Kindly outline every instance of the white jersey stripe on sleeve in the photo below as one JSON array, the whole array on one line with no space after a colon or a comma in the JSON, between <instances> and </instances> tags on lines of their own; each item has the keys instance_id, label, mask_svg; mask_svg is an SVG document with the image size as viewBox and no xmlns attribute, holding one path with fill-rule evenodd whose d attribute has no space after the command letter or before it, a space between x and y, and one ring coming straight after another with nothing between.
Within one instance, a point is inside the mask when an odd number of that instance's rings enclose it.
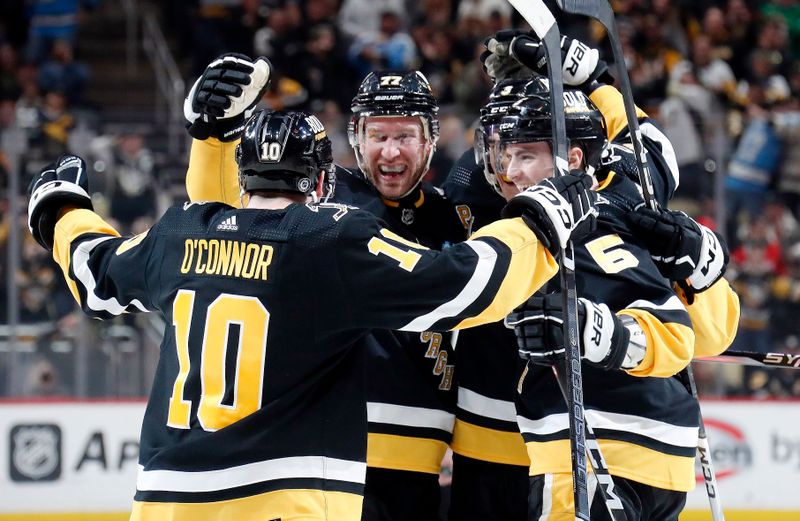
<instances>
[{"instance_id":1,"label":"white jersey stripe on sleeve","mask_svg":"<svg viewBox=\"0 0 800 521\"><path fill-rule=\"evenodd\" d=\"M453 299L441 305L432 311L413 320L401 328L402 331L411 331L420 332L428 330L440 320L458 315L478 298L484 291L493 273L497 260L497 253L487 242L477 241L466 241L462 243L471 247L478 254L478 262L470 279L459 294Z\"/></svg>"},{"instance_id":2,"label":"white jersey stripe on sleeve","mask_svg":"<svg viewBox=\"0 0 800 521\"><path fill-rule=\"evenodd\" d=\"M89 309L100 312L107 312L113 315L119 315L125 312L128 306L132 305L144 312L148 311L138 300L134 299L129 304L123 305L114 297L104 299L96 294L97 283L88 265L90 254L93 249L102 242L115 238L111 236L108 236L82 242L76 247L73 253L71 264L77 280L83 285L86 291L86 304Z\"/></svg>"},{"instance_id":3,"label":"white jersey stripe on sleeve","mask_svg":"<svg viewBox=\"0 0 800 521\"><path fill-rule=\"evenodd\" d=\"M663 303L659 304L645 300L637 300L624 307L629 308L649 309L667 311L687 311L681 300L677 296L672 295Z\"/></svg>"}]
</instances>

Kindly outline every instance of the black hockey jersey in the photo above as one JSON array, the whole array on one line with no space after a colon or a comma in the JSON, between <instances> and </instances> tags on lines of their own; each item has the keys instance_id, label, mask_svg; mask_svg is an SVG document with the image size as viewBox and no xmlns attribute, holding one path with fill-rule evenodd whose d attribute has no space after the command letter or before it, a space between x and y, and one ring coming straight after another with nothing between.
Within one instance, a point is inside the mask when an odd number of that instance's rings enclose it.
<instances>
[{"instance_id":1,"label":"black hockey jersey","mask_svg":"<svg viewBox=\"0 0 800 521\"><path fill-rule=\"evenodd\" d=\"M649 254L628 231L624 215L642 201L637 187L629 178L611 173L598 190L598 229L581 243L575 245L578 295L608 305L613 311L633 316L646 331L648 348L641 365L629 371L606 371L583 364L583 391L587 422L592 425L612 474L664 489L686 491L694 487L694 457L697 443L698 405L678 379L669 377L683 368L692 359L694 336L686 308L653 264ZM528 447L532 475L570 472L570 459L567 412L564 400L550 368L529 364L521 385L518 403L518 424Z\"/></svg>"},{"instance_id":2,"label":"black hockey jersey","mask_svg":"<svg viewBox=\"0 0 800 521\"><path fill-rule=\"evenodd\" d=\"M554 260L521 219L501 221L481 230L470 240L439 253L402 239L369 214L340 205L291 205L283 210L234 209L226 204L188 204L171 208L151 230L130 239L121 238L98 215L86 210L70 210L56 224L54 258L61 265L73 294L88 314L105 319L127 312L150 311L161 313L168 325L143 424L136 498L132 519L292 519L360 519L360 494L365 476L366 410L364 401L363 350L353 348L357 340L372 328L417 332L467 327L499 319L557 272Z\"/></svg>"},{"instance_id":3,"label":"black hockey jersey","mask_svg":"<svg viewBox=\"0 0 800 521\"><path fill-rule=\"evenodd\" d=\"M369 428L367 463L371 467L438 474L442 459L451 440L454 421L456 393L455 377L457 373L454 361L452 343L453 333L428 331L421 333L377 330L369 333L361 341L367 348L367 401ZM384 219L390 229L407 240L438 250L466 239L466 232L450 202L444 198L441 191L424 181L410 194L398 201L384 199L362 173L337 167L334 201L354 205Z\"/></svg>"},{"instance_id":4,"label":"black hockey jersey","mask_svg":"<svg viewBox=\"0 0 800 521\"><path fill-rule=\"evenodd\" d=\"M497 463L526 466L530 463L523 439L517 426L515 405L516 387L525 363L518 356L514 332L499 322L459 332L457 348L458 368L457 372L458 392L456 419L451 446L454 452L470 458ZM465 224L476 228L497 220L506 201L486 182L482 167L477 165L471 150L461 156L449 173L442 187L446 195L456 207Z\"/></svg>"},{"instance_id":5,"label":"black hockey jersey","mask_svg":"<svg viewBox=\"0 0 800 521\"><path fill-rule=\"evenodd\" d=\"M375 331L364 336L358 341L367 351L367 394L369 423L368 466L437 474L452 435L455 403L454 366L451 334L438 332L411 333L398 331ZM388 228L406 240L437 250L466 239L466 231L453 208L440 191L426 182L400 201L385 200L360 171L336 167L336 189L332 200L361 208L386 221ZM214 138L203 141L194 140L187 180L187 190L192 198L206 198L239 206L239 194L235 189L236 171L232 150L236 143L221 143Z\"/></svg>"}]
</instances>

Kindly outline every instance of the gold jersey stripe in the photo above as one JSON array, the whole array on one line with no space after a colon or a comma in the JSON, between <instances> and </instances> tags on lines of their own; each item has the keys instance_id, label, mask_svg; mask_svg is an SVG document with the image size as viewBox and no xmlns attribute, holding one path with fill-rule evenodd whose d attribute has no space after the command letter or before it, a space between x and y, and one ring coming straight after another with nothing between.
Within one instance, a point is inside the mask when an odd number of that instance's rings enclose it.
<instances>
[{"instance_id":1,"label":"gold jersey stripe","mask_svg":"<svg viewBox=\"0 0 800 521\"><path fill-rule=\"evenodd\" d=\"M222 142L215 138L210 138L203 140L193 139L186 178L186 187L190 200L194 202L204 201L217 202L222 202L237 208L242 206L238 176L238 167L235 161L235 147L240 141Z\"/></svg>"},{"instance_id":2,"label":"gold jersey stripe","mask_svg":"<svg viewBox=\"0 0 800 521\"><path fill-rule=\"evenodd\" d=\"M688 492L694 489L695 483L694 457L684 457L666 454L645 447L622 441L600 439L599 444L612 475L630 479L640 483L669 490ZM539 475L553 473L571 473L570 447L568 439L545 442L530 442L526 444L528 453L531 460L530 475Z\"/></svg>"},{"instance_id":3,"label":"gold jersey stripe","mask_svg":"<svg viewBox=\"0 0 800 521\"><path fill-rule=\"evenodd\" d=\"M612 142L620 132L627 127L627 122L622 95L617 89L612 86L605 85L598 88L589 96L601 112L605 120L607 127L608 140ZM637 118L644 118L648 117L646 113L637 107L636 110Z\"/></svg>"},{"instance_id":4,"label":"gold jersey stripe","mask_svg":"<svg viewBox=\"0 0 800 521\"><path fill-rule=\"evenodd\" d=\"M447 450L447 444L443 441L426 438L417 438L387 434L375 433L368 433L367 466L371 467L436 474L440 472L442 460Z\"/></svg>"},{"instance_id":5,"label":"gold jersey stripe","mask_svg":"<svg viewBox=\"0 0 800 521\"><path fill-rule=\"evenodd\" d=\"M512 256L508 271L500 287L491 304L478 315L464 320L454 329L460 329L500 320L507 316L508 302L517 302L522 303L557 273L558 264L548 250L538 240L534 234L521 218L502 219L484 227L471 236L470 240L487 237L499 240L511 250ZM518 255L524 248L537 248L536 255Z\"/></svg>"},{"instance_id":6,"label":"gold jersey stripe","mask_svg":"<svg viewBox=\"0 0 800 521\"><path fill-rule=\"evenodd\" d=\"M99 233L119 237L119 233L110 225L92 211L84 209L73 209L63 214L57 222L54 234L53 258L58 263L62 270L69 288L77 302L81 303L76 281L70 277L69 273L71 257L71 244L79 236L86 233Z\"/></svg>"},{"instance_id":7,"label":"gold jersey stripe","mask_svg":"<svg viewBox=\"0 0 800 521\"><path fill-rule=\"evenodd\" d=\"M456 419L451 447L458 454L474 459L496 463L524 466L529 466L530 462L522 435L518 432L501 431L479 426L460 420Z\"/></svg>"},{"instance_id":8,"label":"gold jersey stripe","mask_svg":"<svg viewBox=\"0 0 800 521\"><path fill-rule=\"evenodd\" d=\"M638 377L670 377L685 368L692 359L695 337L692 328L682 324L671 322L663 322L647 311L640 309L624 309L619 313L631 316L637 321L644 331L647 339L647 348L642 362L636 368L625 371L630 375Z\"/></svg>"},{"instance_id":9,"label":"gold jersey stripe","mask_svg":"<svg viewBox=\"0 0 800 521\"><path fill-rule=\"evenodd\" d=\"M130 521L190 520L195 521L262 521L275 519L312 521L359 521L361 517L362 503L362 496L343 492L299 489L295 490L281 490L243 498L205 503L177 503L143 502L134 501Z\"/></svg>"},{"instance_id":10,"label":"gold jersey stripe","mask_svg":"<svg viewBox=\"0 0 800 521\"><path fill-rule=\"evenodd\" d=\"M0 514L0 521L128 521L130 518L130 512L49 512L47 513L24 513Z\"/></svg>"},{"instance_id":11,"label":"gold jersey stripe","mask_svg":"<svg viewBox=\"0 0 800 521\"><path fill-rule=\"evenodd\" d=\"M739 325L740 307L739 298L725 279L720 279L706 291L696 294L691 305L686 304L686 298L684 292L678 288L678 295L685 304L692 321L695 336L694 357L714 356L718 355L727 349L734 340Z\"/></svg>"}]
</instances>

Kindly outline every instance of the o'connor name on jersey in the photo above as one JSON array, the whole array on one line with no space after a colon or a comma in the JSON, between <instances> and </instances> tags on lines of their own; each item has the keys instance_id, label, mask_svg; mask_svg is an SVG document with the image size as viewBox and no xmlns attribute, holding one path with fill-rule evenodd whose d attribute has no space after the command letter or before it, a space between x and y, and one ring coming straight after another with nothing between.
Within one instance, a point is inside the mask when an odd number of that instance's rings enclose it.
<instances>
[{"instance_id":1,"label":"o'connor name on jersey","mask_svg":"<svg viewBox=\"0 0 800 521\"><path fill-rule=\"evenodd\" d=\"M267 280L268 267L272 261L273 253L273 247L269 245L227 240L207 239L185 239L184 254L180 271L183 275L192 272L199 275L218 275L249 279Z\"/></svg>"}]
</instances>

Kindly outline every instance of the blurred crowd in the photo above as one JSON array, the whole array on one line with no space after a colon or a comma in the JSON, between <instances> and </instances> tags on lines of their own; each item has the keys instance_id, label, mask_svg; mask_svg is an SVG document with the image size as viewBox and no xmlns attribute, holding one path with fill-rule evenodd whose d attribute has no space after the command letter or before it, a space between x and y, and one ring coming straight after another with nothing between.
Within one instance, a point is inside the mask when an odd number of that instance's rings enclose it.
<instances>
[{"instance_id":1,"label":"blurred crowd","mask_svg":"<svg viewBox=\"0 0 800 521\"><path fill-rule=\"evenodd\" d=\"M800 327L794 320L800 309L800 2L793 0L614 0L613 4L625 53L627 67L637 103L658 120L673 143L682 177L674 204L725 235L733 257L727 275L741 297L742 315L736 349L800 353ZM303 108L317 112L331 135L336 162L346 167L356 164L345 134L350 102L362 78L374 68L419 68L430 81L441 104L441 139L427 179L440 183L456 159L471 145L472 127L491 85L478 60L484 38L505 27L526 27L506 0L178 0L148 4L159 13L189 85L212 59L225 51L268 56L277 72L262 103L275 108ZM82 126L95 127L103 112L85 94L93 71L75 52L81 26L102 3L97 0L16 1L0 6L0 131L22 130L26 146L20 167L22 190L34 171L63 152L80 146L97 171L96 204L126 234L145 229L168 203L159 187L159 157L149 149L148 128L127 128L121 132L81 134ZM53 263L25 232L23 236L21 268L16 276L20 289L20 320L24 323L71 320L74 307ZM696 369L702 390L709 395L800 396L800 382L793 372L703 364ZM573 16L559 18L561 31L595 45L609 62L613 61L602 26ZM0 226L0 255L5 260L9 226L25 227L24 212L15 219L7 212L8 198L4 196ZM0 321L6 320L6 261L0 262ZM52 369L42 357L31 365L52 378ZM0 152L0 168L5 191L9 160Z\"/></svg>"}]
</instances>

